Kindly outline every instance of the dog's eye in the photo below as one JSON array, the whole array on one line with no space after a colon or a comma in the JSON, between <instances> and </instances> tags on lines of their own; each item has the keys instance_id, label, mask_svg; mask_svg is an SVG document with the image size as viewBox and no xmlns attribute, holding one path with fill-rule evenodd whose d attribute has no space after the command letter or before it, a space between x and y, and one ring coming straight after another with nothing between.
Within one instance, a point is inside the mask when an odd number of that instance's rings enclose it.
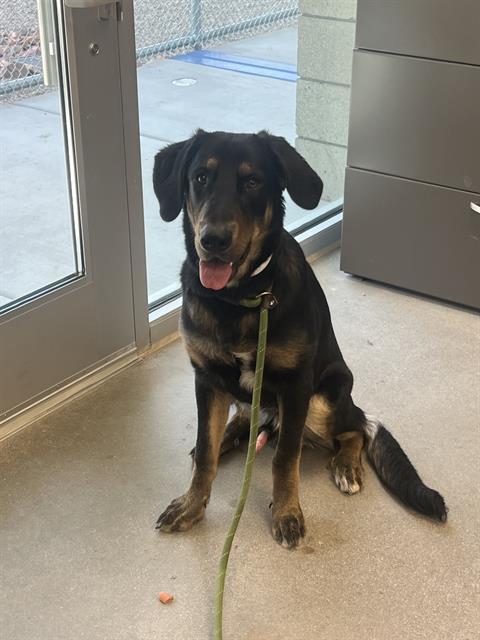
<instances>
[{"instance_id":1,"label":"dog's eye","mask_svg":"<svg viewBox=\"0 0 480 640\"><path fill-rule=\"evenodd\" d=\"M198 183L203 186L207 183L207 176L205 173L201 173L197 175L195 179L196 179L197 183Z\"/></svg>"},{"instance_id":2,"label":"dog's eye","mask_svg":"<svg viewBox=\"0 0 480 640\"><path fill-rule=\"evenodd\" d=\"M260 180L256 176L252 175L247 178L246 183L247 188L252 189L253 189L257 188L260 184Z\"/></svg>"}]
</instances>

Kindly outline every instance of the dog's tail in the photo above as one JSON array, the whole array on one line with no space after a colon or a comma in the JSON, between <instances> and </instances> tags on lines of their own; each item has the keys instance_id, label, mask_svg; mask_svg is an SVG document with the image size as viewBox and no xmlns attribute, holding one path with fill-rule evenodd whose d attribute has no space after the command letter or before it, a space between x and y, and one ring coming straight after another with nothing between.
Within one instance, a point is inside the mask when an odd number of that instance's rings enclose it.
<instances>
[{"instance_id":1,"label":"dog's tail","mask_svg":"<svg viewBox=\"0 0 480 640\"><path fill-rule=\"evenodd\" d=\"M421 479L410 461L399 444L388 430L377 419L367 415L364 425L364 433L366 437L366 448L368 457L377 474L386 487L405 504L415 510L425 515L445 523L447 517L447 509L443 497L436 491L426 486Z\"/></svg>"}]
</instances>

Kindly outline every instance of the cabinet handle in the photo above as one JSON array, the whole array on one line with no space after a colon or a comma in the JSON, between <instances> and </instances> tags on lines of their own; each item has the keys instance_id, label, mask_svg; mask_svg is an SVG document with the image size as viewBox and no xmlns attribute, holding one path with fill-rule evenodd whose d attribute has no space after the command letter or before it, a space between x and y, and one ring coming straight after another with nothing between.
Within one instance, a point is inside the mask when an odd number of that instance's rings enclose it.
<instances>
[{"instance_id":1,"label":"cabinet handle","mask_svg":"<svg viewBox=\"0 0 480 640\"><path fill-rule=\"evenodd\" d=\"M473 202L471 202L470 205L471 210L478 214L480 214L480 205Z\"/></svg>"}]
</instances>

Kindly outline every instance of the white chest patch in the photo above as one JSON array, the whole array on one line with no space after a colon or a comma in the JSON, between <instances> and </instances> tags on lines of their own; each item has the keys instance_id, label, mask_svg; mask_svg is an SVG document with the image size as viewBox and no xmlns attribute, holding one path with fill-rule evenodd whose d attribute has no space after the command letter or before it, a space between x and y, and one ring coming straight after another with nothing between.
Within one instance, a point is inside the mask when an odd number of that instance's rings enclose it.
<instances>
[{"instance_id":1,"label":"white chest patch","mask_svg":"<svg viewBox=\"0 0 480 640\"><path fill-rule=\"evenodd\" d=\"M254 369L254 355L251 351L250 353L232 353L240 362L240 368L241 370L239 382L244 389L248 391L252 391L254 387L254 380L255 376Z\"/></svg>"}]
</instances>

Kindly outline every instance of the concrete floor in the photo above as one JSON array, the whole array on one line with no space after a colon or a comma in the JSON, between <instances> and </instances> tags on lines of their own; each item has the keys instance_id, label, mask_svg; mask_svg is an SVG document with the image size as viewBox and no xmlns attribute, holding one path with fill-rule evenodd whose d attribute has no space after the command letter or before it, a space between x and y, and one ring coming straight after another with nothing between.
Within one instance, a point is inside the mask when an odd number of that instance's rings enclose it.
<instances>
[{"instance_id":1,"label":"concrete floor","mask_svg":"<svg viewBox=\"0 0 480 640\"><path fill-rule=\"evenodd\" d=\"M319 640L472 640L478 637L479 437L479 319L474 313L349 277L338 271L338 251L319 260L314 267L329 300L339 342L356 376L355 397L358 404L390 425L425 480L443 493L450 507L449 521L444 527L409 512L387 494L368 466L363 493L350 498L340 494L329 478L326 453L306 451L302 462L302 501L308 529L306 543L294 553L278 547L268 532L272 450L268 446L257 459L250 495L234 546L227 579L224 640ZM1 637L10 640L201 640L212 639L212 606L218 557L239 491L244 456L238 451L223 460L205 520L188 533L167 535L154 532L154 521L166 504L185 489L190 475L189 450L195 439L195 410L192 373L181 343L176 342L2 444L0 451L0 547L2 579L0 594ZM156 599L161 590L173 592L176 601L168 607Z\"/></svg>"}]
</instances>

